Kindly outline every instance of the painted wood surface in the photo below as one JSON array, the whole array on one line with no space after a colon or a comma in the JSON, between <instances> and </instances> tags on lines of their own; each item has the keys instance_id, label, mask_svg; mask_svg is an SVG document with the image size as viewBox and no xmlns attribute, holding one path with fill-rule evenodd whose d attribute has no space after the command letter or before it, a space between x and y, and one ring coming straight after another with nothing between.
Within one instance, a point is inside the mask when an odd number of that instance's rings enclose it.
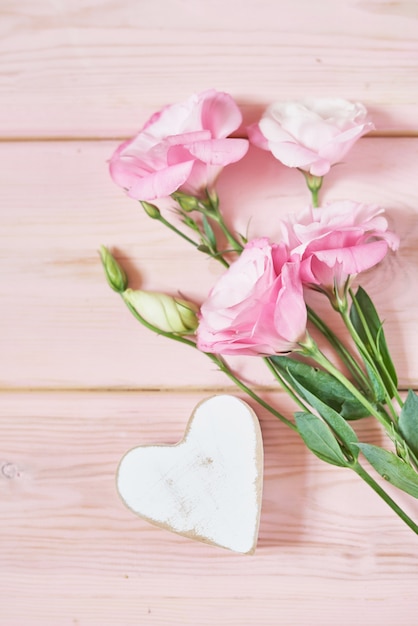
<instances>
[{"instance_id":1,"label":"painted wood surface","mask_svg":"<svg viewBox=\"0 0 418 626\"><path fill-rule=\"evenodd\" d=\"M157 109L169 102L181 101L191 93L211 87L231 92L246 109L246 120L251 121L270 100L334 94L364 102L372 108L380 131L418 131L416 108L418 89L416 78L418 62L417 24L418 6L414 0L391 1L387 0L321 0L315 3L308 0L212 0L209 5L205 0L56 0L2 0L0 8L2 70L0 74L1 106L0 133L8 137L105 137L131 134Z\"/></svg>"},{"instance_id":2,"label":"painted wood surface","mask_svg":"<svg viewBox=\"0 0 418 626\"><path fill-rule=\"evenodd\" d=\"M127 511L117 495L114 475L121 456L132 446L158 442L175 443L182 437L189 415L203 394L119 393L55 393L1 394L1 460L0 483L2 498L0 519L2 622L10 626L48 626L81 624L88 626L155 624L159 626L265 625L328 626L352 624L353 614L361 615L361 624L392 626L393 622L407 626L417 607L418 557L415 538L354 475L319 462L301 446L296 435L259 410L265 448L265 478L259 543L255 556L241 555L176 536L146 523ZM378 444L379 434L368 421L362 423L362 438ZM405 495L402 502L408 512L417 514L417 504ZM289 402L279 395L269 400L287 409Z\"/></svg>"},{"instance_id":3,"label":"painted wood surface","mask_svg":"<svg viewBox=\"0 0 418 626\"><path fill-rule=\"evenodd\" d=\"M110 246L125 267L134 286L176 292L201 301L221 270L153 222L109 180L106 162L120 138L134 134L153 111L209 86L229 91L243 107L246 123L254 120L271 100L316 95L340 96L363 101L372 113L378 131L358 143L342 166L334 168L324 184L323 199L352 198L386 207L392 227L401 237L401 249L361 280L377 303L400 376L400 386L418 388L417 222L418 86L417 3L412 0L324 0L314 3L303 0L139 0L2 0L0 7L0 299L0 624L7 626L126 626L133 625L192 626L348 626L353 620L373 626L411 625L417 612L418 550L416 538L355 476L315 460L292 433L264 412L259 412L265 446L265 480L259 543L254 556L238 555L157 529L129 512L117 496L115 471L124 452L136 445L179 441L193 407L204 397L233 388L204 356L141 329L105 282L96 251L101 243ZM219 178L219 192L228 222L245 233L274 235L279 217L304 206L308 199L299 173L286 171L265 153L252 149L245 160L227 169ZM268 374L249 359L236 359L230 363L279 409L290 416L293 406L280 394L275 394ZM378 444L382 435L367 419L360 426L364 440ZM400 501L410 515L418 517L417 503L405 495Z\"/></svg>"}]
</instances>

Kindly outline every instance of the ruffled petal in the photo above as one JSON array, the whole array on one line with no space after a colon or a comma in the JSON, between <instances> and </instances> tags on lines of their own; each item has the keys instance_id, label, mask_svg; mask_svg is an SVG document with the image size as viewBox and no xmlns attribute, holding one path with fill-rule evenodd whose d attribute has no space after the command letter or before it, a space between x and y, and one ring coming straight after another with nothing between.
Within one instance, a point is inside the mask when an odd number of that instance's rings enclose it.
<instances>
[{"instance_id":1,"label":"ruffled petal","mask_svg":"<svg viewBox=\"0 0 418 626\"><path fill-rule=\"evenodd\" d=\"M193 166L193 161L187 161L150 173L142 178L135 178L128 190L128 195L135 199L149 201L170 196L173 192L177 190L187 181Z\"/></svg>"},{"instance_id":2,"label":"ruffled petal","mask_svg":"<svg viewBox=\"0 0 418 626\"><path fill-rule=\"evenodd\" d=\"M249 145L248 140L244 139L213 139L206 141L198 141L187 145L187 148L192 155L205 163L218 166L224 166L239 161L247 153Z\"/></svg>"},{"instance_id":3,"label":"ruffled petal","mask_svg":"<svg viewBox=\"0 0 418 626\"><path fill-rule=\"evenodd\" d=\"M213 90L212 92L207 92L207 96L203 98L201 115L202 127L209 130L214 138L225 138L237 129L242 122L242 115L239 108L233 99L229 94L222 92L217 92Z\"/></svg>"}]
</instances>

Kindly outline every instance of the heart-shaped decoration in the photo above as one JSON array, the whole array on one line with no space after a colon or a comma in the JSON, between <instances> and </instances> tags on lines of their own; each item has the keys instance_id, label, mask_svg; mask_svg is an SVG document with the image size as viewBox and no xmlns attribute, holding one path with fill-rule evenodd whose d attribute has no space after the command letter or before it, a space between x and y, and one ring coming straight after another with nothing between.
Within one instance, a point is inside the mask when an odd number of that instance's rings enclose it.
<instances>
[{"instance_id":1,"label":"heart-shaped decoration","mask_svg":"<svg viewBox=\"0 0 418 626\"><path fill-rule=\"evenodd\" d=\"M118 469L117 478L118 491L127 506L134 512L153 524L188 537L243 553L252 553L256 546L260 516L263 472L263 451L260 427L255 412L244 402L230 395L217 395L203 401L195 408L189 422L183 439L175 445L144 445L133 449L124 456Z\"/></svg>"}]
</instances>

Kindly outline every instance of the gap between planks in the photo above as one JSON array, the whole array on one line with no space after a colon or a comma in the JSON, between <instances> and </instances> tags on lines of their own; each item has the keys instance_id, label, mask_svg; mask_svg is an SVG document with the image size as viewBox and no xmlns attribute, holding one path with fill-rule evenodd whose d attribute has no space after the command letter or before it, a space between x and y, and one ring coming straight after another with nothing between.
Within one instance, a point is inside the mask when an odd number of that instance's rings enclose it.
<instances>
[{"instance_id":1,"label":"gap between planks","mask_svg":"<svg viewBox=\"0 0 418 626\"><path fill-rule=\"evenodd\" d=\"M238 393L245 394L236 387L165 387L119 387L102 387L98 386L94 387L33 387L0 387L0 395L26 393L32 394L57 393L83 393L87 394L92 393L98 393L121 394L128 393L147 394L154 393L184 395L200 393L223 394ZM250 389L257 394L266 393L285 393L285 390L277 386L255 386ZM410 390L418 394L418 387L399 387L398 390L401 394L406 393Z\"/></svg>"},{"instance_id":2,"label":"gap between planks","mask_svg":"<svg viewBox=\"0 0 418 626\"><path fill-rule=\"evenodd\" d=\"M23 387L0 387L0 395L27 393L31 394L58 393L110 393L114 393L118 394L131 393L146 394L155 393L185 395L187 394L206 393L216 394L245 393L234 387L163 387L159 388L155 387L120 387L102 387L98 386L94 387ZM250 389L257 394L264 393L284 393L284 390L279 387L269 386L255 386Z\"/></svg>"},{"instance_id":3,"label":"gap between planks","mask_svg":"<svg viewBox=\"0 0 418 626\"><path fill-rule=\"evenodd\" d=\"M48 142L91 142L119 141L122 142L128 139L134 134L140 130L140 126L135 130L134 128L132 135L86 136L81 135L79 136L56 135L46 136L38 135L24 137L20 136L10 136L4 137L0 136L0 143L25 143ZM402 131L389 131L373 131L367 134L367 138L378 138L376 139L387 138L395 139L404 138L418 138L418 130ZM248 136L238 133L231 136L241 138L246 138Z\"/></svg>"}]
</instances>

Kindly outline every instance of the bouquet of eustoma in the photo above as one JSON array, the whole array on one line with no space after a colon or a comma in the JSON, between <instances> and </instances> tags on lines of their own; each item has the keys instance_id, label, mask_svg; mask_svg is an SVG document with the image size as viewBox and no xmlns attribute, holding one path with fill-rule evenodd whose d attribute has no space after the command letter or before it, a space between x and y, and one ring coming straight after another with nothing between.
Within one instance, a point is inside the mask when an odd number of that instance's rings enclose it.
<instances>
[{"instance_id":1,"label":"bouquet of eustoma","mask_svg":"<svg viewBox=\"0 0 418 626\"><path fill-rule=\"evenodd\" d=\"M101 247L101 257L109 284L119 294L138 321L156 333L204 352L240 389L299 435L304 444L321 460L354 471L418 534L418 526L383 488L384 482L371 476L370 465L384 479L402 491L418 498L418 398L412 390L402 399L397 388L397 376L385 338L382 323L369 296L361 286L353 287L353 282L360 273L378 264L388 252L398 249L398 236L389 231L383 208L350 200L320 205L318 197L324 177L333 165L341 162L357 139L374 128L363 105L339 99L316 99L272 104L258 122L247 129L247 138L231 136L242 124L241 111L230 95L209 89L180 104L169 106L152 116L137 136L118 147L110 161L110 176L134 199L140 202L147 215L167 227L200 252L223 264L225 270L202 304L190 302L180 296L129 289L126 273L107 248ZM301 172L311 193L311 205L281 221L281 240L272 241L266 236L251 239L227 227L214 185L222 168L245 157L250 142L269 152L282 163ZM227 355L246 355L260 358L297 407L293 420L273 407L228 365ZM386 448L360 441L355 429L355 421L365 417L377 419L387 436ZM348 335L342 340L309 303L312 289L328 300L330 314L340 316ZM167 200L171 198L173 213L164 208ZM328 356L332 348L337 358Z\"/></svg>"}]
</instances>

